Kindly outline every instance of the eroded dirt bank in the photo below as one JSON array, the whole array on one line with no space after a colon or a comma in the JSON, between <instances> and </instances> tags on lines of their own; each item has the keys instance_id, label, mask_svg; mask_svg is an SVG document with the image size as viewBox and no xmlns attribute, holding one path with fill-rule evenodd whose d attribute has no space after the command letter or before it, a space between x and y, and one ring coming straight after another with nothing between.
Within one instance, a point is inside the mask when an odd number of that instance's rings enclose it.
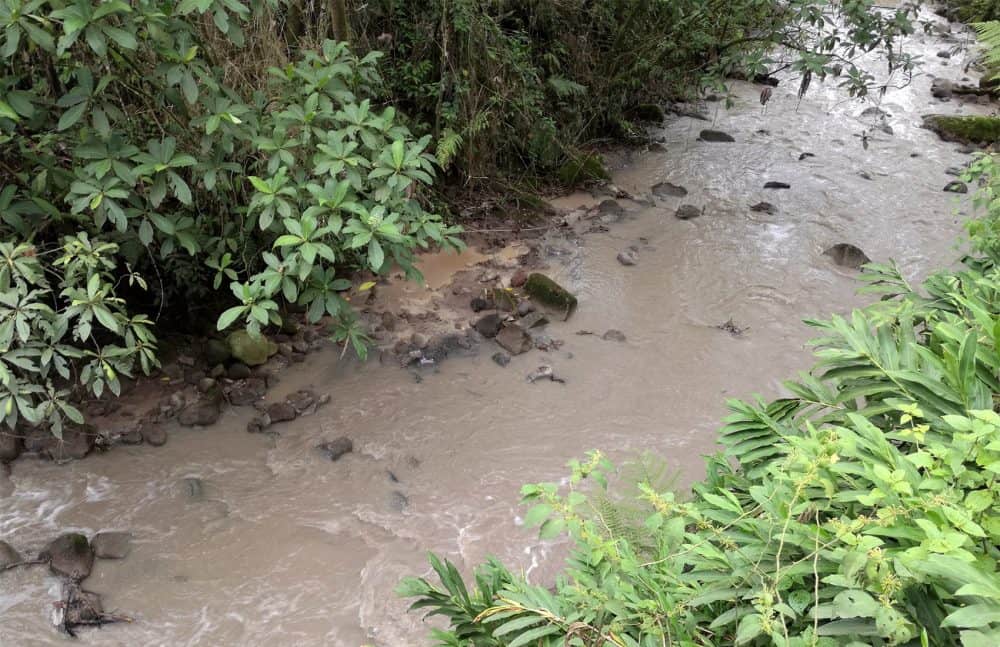
<instances>
[{"instance_id":1,"label":"eroded dirt bank","mask_svg":"<svg viewBox=\"0 0 1000 647\"><path fill-rule=\"evenodd\" d=\"M128 530L133 534L132 551L124 560L98 560L86 586L104 595L104 608L125 610L136 622L81 632L81 645L423 645L426 629L391 592L402 575L426 571L425 551L434 549L469 567L493 553L544 582L546 556L558 551L521 527L516 501L521 483L562 478L566 460L600 447L618 462L653 451L686 482L701 475L700 455L711 451L726 397L779 393L780 380L809 365L804 317L845 311L865 301L854 294L856 274L822 253L837 243L855 244L876 262L896 258L908 277L918 277L950 258L967 197L941 190L952 178L945 170L968 162L969 153L919 128L922 112L980 114L993 109L968 100L931 98L932 76L961 80L969 34L919 36L910 45L928 61L911 85L888 91L876 113L826 87L815 87L800 103L786 82L777 87L765 109L759 103L760 86L738 83L736 107L707 103L706 121L688 116L669 118L656 149L631 153L616 174L616 204L606 192L554 199L567 223L514 248L424 260L429 286L380 285L370 309L385 330L386 359L361 365L327 347L284 372L265 398L275 403L305 387L332 399L313 414L273 426L276 435L246 433L253 407L227 407L216 424L203 430L171 427L165 447L122 447L65 466L23 459L0 479L0 536L28 555L62 531ZM565 323L555 318L541 330L555 344L513 357L505 368L491 358L500 349L468 330L480 316L466 306L483 288L513 276L525 255L579 297L577 312ZM52 645L68 641L49 622L59 583L40 567L0 574L0 645ZM424 336L450 331L474 342L445 360L401 369L398 357ZM346 435L354 449L334 461L315 447ZM542 365L550 366L566 383L525 380ZM734 142L702 141L704 128L728 133ZM764 189L767 182L786 183L790 188Z\"/></svg>"}]
</instances>

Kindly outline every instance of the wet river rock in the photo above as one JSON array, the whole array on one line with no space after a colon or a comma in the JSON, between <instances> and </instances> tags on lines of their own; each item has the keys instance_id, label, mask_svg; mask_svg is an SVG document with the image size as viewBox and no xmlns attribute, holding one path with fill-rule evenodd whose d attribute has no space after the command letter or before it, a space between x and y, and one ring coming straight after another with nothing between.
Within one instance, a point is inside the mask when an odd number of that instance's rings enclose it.
<instances>
[{"instance_id":1,"label":"wet river rock","mask_svg":"<svg viewBox=\"0 0 1000 647\"><path fill-rule=\"evenodd\" d=\"M790 189L791 185L787 183L783 182L775 181L768 181L763 185L765 189L779 190L784 189Z\"/></svg>"},{"instance_id":2,"label":"wet river rock","mask_svg":"<svg viewBox=\"0 0 1000 647\"><path fill-rule=\"evenodd\" d=\"M95 557L102 559L123 559L128 556L131 551L132 534L128 532L118 531L104 531L95 535L91 543Z\"/></svg>"},{"instance_id":3,"label":"wet river rock","mask_svg":"<svg viewBox=\"0 0 1000 647\"><path fill-rule=\"evenodd\" d=\"M766 213L772 215L777 212L777 208L771 203L762 201L753 205L750 207L751 211L758 212Z\"/></svg>"},{"instance_id":4,"label":"wet river rock","mask_svg":"<svg viewBox=\"0 0 1000 647\"><path fill-rule=\"evenodd\" d=\"M498 351L492 355L491 359L500 367L507 367L511 360L511 356L503 352Z\"/></svg>"},{"instance_id":5,"label":"wet river rock","mask_svg":"<svg viewBox=\"0 0 1000 647\"><path fill-rule=\"evenodd\" d=\"M95 554L86 536L79 533L65 533L54 540L39 554L39 559L48 562L51 570L54 574L78 581L84 579L90 575L94 562Z\"/></svg>"},{"instance_id":6,"label":"wet river rock","mask_svg":"<svg viewBox=\"0 0 1000 647\"><path fill-rule=\"evenodd\" d=\"M943 191L947 192L960 194L964 194L968 192L968 186L964 182L956 180L948 183L943 189Z\"/></svg>"},{"instance_id":7,"label":"wet river rock","mask_svg":"<svg viewBox=\"0 0 1000 647\"><path fill-rule=\"evenodd\" d=\"M735 139L727 133L721 131L709 129L705 129L700 132L699 139L704 142L715 143L730 143L735 142Z\"/></svg>"},{"instance_id":8,"label":"wet river rock","mask_svg":"<svg viewBox=\"0 0 1000 647\"><path fill-rule=\"evenodd\" d=\"M518 323L509 323L503 327L496 337L496 342L505 350L512 355L518 355L533 349L534 343L530 335Z\"/></svg>"},{"instance_id":9,"label":"wet river rock","mask_svg":"<svg viewBox=\"0 0 1000 647\"><path fill-rule=\"evenodd\" d=\"M482 317L476 322L474 326L477 332L487 339L491 339L496 337L503 325L503 318L496 313L491 313Z\"/></svg>"},{"instance_id":10,"label":"wet river rock","mask_svg":"<svg viewBox=\"0 0 1000 647\"><path fill-rule=\"evenodd\" d=\"M863 265L871 262L871 260L861 249L854 245L847 243L840 243L831 247L824 251L824 255L829 256L837 265L853 269L860 269Z\"/></svg>"},{"instance_id":11,"label":"wet river rock","mask_svg":"<svg viewBox=\"0 0 1000 647\"><path fill-rule=\"evenodd\" d=\"M260 399L265 393L267 388L265 380L258 377L254 377L236 381L227 388L225 393L228 400L233 406L244 406L252 404Z\"/></svg>"},{"instance_id":12,"label":"wet river rock","mask_svg":"<svg viewBox=\"0 0 1000 647\"><path fill-rule=\"evenodd\" d=\"M537 303L563 313L564 319L568 319L576 307L578 302L575 296L556 282L547 276L539 273L531 273L528 278L524 287L525 292Z\"/></svg>"},{"instance_id":13,"label":"wet river rock","mask_svg":"<svg viewBox=\"0 0 1000 647\"><path fill-rule=\"evenodd\" d=\"M688 192L686 188L682 186L673 184L669 182L662 182L652 186L652 192L655 197L660 198L683 197L687 196Z\"/></svg>"},{"instance_id":14,"label":"wet river rock","mask_svg":"<svg viewBox=\"0 0 1000 647\"><path fill-rule=\"evenodd\" d=\"M343 455L353 452L353 442L350 438L344 437L340 437L331 441L323 443L317 446L317 449L331 461L338 461Z\"/></svg>"},{"instance_id":15,"label":"wet river rock","mask_svg":"<svg viewBox=\"0 0 1000 647\"><path fill-rule=\"evenodd\" d=\"M0 430L0 463L13 461L20 455L22 447L22 442L20 438L12 433L8 429Z\"/></svg>"},{"instance_id":16,"label":"wet river rock","mask_svg":"<svg viewBox=\"0 0 1000 647\"><path fill-rule=\"evenodd\" d=\"M630 247L618 253L616 258L621 265L628 267L635 266L638 262L638 251Z\"/></svg>"},{"instance_id":17,"label":"wet river rock","mask_svg":"<svg viewBox=\"0 0 1000 647\"><path fill-rule=\"evenodd\" d=\"M610 329L602 335L602 339L606 341L612 341L617 342L624 343L627 339L625 334L619 330L615 329Z\"/></svg>"},{"instance_id":18,"label":"wet river rock","mask_svg":"<svg viewBox=\"0 0 1000 647\"><path fill-rule=\"evenodd\" d=\"M690 220L698 217L702 215L702 210L694 205L686 204L680 206L675 213L675 217L681 220Z\"/></svg>"},{"instance_id":19,"label":"wet river rock","mask_svg":"<svg viewBox=\"0 0 1000 647\"><path fill-rule=\"evenodd\" d=\"M142 439L147 443L156 447L163 446L167 440L167 435L164 427L161 423L149 421L143 424L141 429Z\"/></svg>"}]
</instances>

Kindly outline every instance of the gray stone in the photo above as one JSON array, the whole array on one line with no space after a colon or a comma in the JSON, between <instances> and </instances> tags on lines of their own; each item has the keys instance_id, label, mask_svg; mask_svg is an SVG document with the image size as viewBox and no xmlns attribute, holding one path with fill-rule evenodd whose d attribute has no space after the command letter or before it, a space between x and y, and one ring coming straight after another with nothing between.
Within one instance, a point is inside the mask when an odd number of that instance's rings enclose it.
<instances>
[{"instance_id":1,"label":"gray stone","mask_svg":"<svg viewBox=\"0 0 1000 647\"><path fill-rule=\"evenodd\" d=\"M208 339L205 345L204 352L207 366L224 365L231 359L232 355L229 345L224 341L217 339Z\"/></svg>"},{"instance_id":2,"label":"gray stone","mask_svg":"<svg viewBox=\"0 0 1000 647\"><path fill-rule=\"evenodd\" d=\"M104 531L96 534L91 543L95 556L101 559L124 559L130 553L132 536L130 532L112 531Z\"/></svg>"},{"instance_id":3,"label":"gray stone","mask_svg":"<svg viewBox=\"0 0 1000 647\"><path fill-rule=\"evenodd\" d=\"M617 201L610 199L606 199L599 204L598 209L599 214L603 217L608 217L609 221L613 221L620 220L622 216L624 216L625 211Z\"/></svg>"},{"instance_id":4,"label":"gray stone","mask_svg":"<svg viewBox=\"0 0 1000 647\"><path fill-rule=\"evenodd\" d=\"M533 346L533 342L529 334L519 325L515 323L509 323L502 329L496 337L497 343L505 350L512 355L518 355L531 350Z\"/></svg>"},{"instance_id":5,"label":"gray stone","mask_svg":"<svg viewBox=\"0 0 1000 647\"><path fill-rule=\"evenodd\" d=\"M511 358L508 354L499 351L492 355L492 359L497 365L501 367L505 367L509 365Z\"/></svg>"},{"instance_id":6,"label":"gray stone","mask_svg":"<svg viewBox=\"0 0 1000 647\"><path fill-rule=\"evenodd\" d=\"M340 437L322 444L317 447L329 460L336 461L346 454L353 452L353 442L350 438L344 437Z\"/></svg>"},{"instance_id":7,"label":"gray stone","mask_svg":"<svg viewBox=\"0 0 1000 647\"><path fill-rule=\"evenodd\" d=\"M141 431L142 437L146 443L157 447L162 446L166 443L167 439L166 431L162 424L152 421L144 423Z\"/></svg>"},{"instance_id":8,"label":"gray stone","mask_svg":"<svg viewBox=\"0 0 1000 647\"><path fill-rule=\"evenodd\" d=\"M950 80L941 78L936 78L932 80L931 93L933 97L941 99L949 99L953 94L954 88L953 84Z\"/></svg>"},{"instance_id":9,"label":"gray stone","mask_svg":"<svg viewBox=\"0 0 1000 647\"><path fill-rule=\"evenodd\" d=\"M215 423L221 415L221 403L219 397L206 396L183 409L178 417L178 421L181 425L189 427L196 426L209 426Z\"/></svg>"},{"instance_id":10,"label":"gray stone","mask_svg":"<svg viewBox=\"0 0 1000 647\"><path fill-rule=\"evenodd\" d=\"M633 266L637 264L638 260L638 255L637 251L631 248L628 248L618 253L617 258L618 262L624 266Z\"/></svg>"},{"instance_id":11,"label":"gray stone","mask_svg":"<svg viewBox=\"0 0 1000 647\"><path fill-rule=\"evenodd\" d=\"M39 556L40 559L49 563L50 569L54 574L78 581L84 579L90 575L93 565L95 554L86 537L79 533L66 533L53 540L42 552Z\"/></svg>"},{"instance_id":12,"label":"gray stone","mask_svg":"<svg viewBox=\"0 0 1000 647\"><path fill-rule=\"evenodd\" d=\"M534 304L529 300L524 300L519 302L517 309L517 314L519 317L523 317L535 312L536 308Z\"/></svg>"},{"instance_id":13,"label":"gray stone","mask_svg":"<svg viewBox=\"0 0 1000 647\"><path fill-rule=\"evenodd\" d=\"M503 320L501 316L496 313L490 313L480 318L473 326L479 334L488 339L496 337L503 325Z\"/></svg>"},{"instance_id":14,"label":"gray stone","mask_svg":"<svg viewBox=\"0 0 1000 647\"><path fill-rule=\"evenodd\" d=\"M181 480L181 485L183 493L189 498L193 500L200 500L204 498L204 483L199 477L187 477Z\"/></svg>"},{"instance_id":15,"label":"gray stone","mask_svg":"<svg viewBox=\"0 0 1000 647\"><path fill-rule=\"evenodd\" d=\"M265 393L267 388L265 379L258 377L254 377L245 379L238 380L229 386L226 392L226 395L230 403L235 406L244 406L252 404L262 398Z\"/></svg>"},{"instance_id":16,"label":"gray stone","mask_svg":"<svg viewBox=\"0 0 1000 647\"><path fill-rule=\"evenodd\" d=\"M295 407L291 404L287 402L281 402L269 405L266 410L268 416L272 424L275 423L286 422L294 420L298 414Z\"/></svg>"},{"instance_id":17,"label":"gray stone","mask_svg":"<svg viewBox=\"0 0 1000 647\"><path fill-rule=\"evenodd\" d=\"M854 245L846 243L840 243L827 249L823 253L833 259L836 264L845 267L853 269L859 269L865 264L872 261L861 249Z\"/></svg>"},{"instance_id":18,"label":"gray stone","mask_svg":"<svg viewBox=\"0 0 1000 647\"><path fill-rule=\"evenodd\" d=\"M730 143L735 142L735 139L727 133L721 131L709 129L705 129L700 132L699 137L701 141L713 143Z\"/></svg>"},{"instance_id":19,"label":"gray stone","mask_svg":"<svg viewBox=\"0 0 1000 647\"><path fill-rule=\"evenodd\" d=\"M620 331L616 329L610 329L602 335L602 339L606 341L625 342L626 338L625 334Z\"/></svg>"},{"instance_id":20,"label":"gray stone","mask_svg":"<svg viewBox=\"0 0 1000 647\"><path fill-rule=\"evenodd\" d=\"M396 512L401 513L409 506L409 500L401 491L395 490L390 493L389 500L389 508Z\"/></svg>"},{"instance_id":21,"label":"gray stone","mask_svg":"<svg viewBox=\"0 0 1000 647\"><path fill-rule=\"evenodd\" d=\"M655 197L660 198L685 197L688 193L687 189L682 186L673 184L669 182L662 182L653 186L651 190Z\"/></svg>"},{"instance_id":22,"label":"gray stone","mask_svg":"<svg viewBox=\"0 0 1000 647\"><path fill-rule=\"evenodd\" d=\"M675 217L682 220L688 220L696 218L702 214L702 210L693 205L686 204L680 206L675 213Z\"/></svg>"},{"instance_id":23,"label":"gray stone","mask_svg":"<svg viewBox=\"0 0 1000 647\"><path fill-rule=\"evenodd\" d=\"M549 323L548 318L542 312L534 312L522 317L518 322L525 331L536 327L543 326Z\"/></svg>"}]
</instances>

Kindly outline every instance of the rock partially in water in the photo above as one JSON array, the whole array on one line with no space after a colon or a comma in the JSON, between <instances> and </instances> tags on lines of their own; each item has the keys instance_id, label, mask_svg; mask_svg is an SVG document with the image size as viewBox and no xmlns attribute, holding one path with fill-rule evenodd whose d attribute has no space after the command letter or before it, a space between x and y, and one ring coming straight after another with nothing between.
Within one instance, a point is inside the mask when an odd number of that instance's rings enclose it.
<instances>
[{"instance_id":1,"label":"rock partially in water","mask_svg":"<svg viewBox=\"0 0 1000 647\"><path fill-rule=\"evenodd\" d=\"M97 435L96 429L90 425L72 425L64 425L62 432L62 439L56 438L48 429L36 428L30 429L24 441L26 450L36 452L42 457L57 461L78 460L83 458L93 449Z\"/></svg>"},{"instance_id":2,"label":"rock partially in water","mask_svg":"<svg viewBox=\"0 0 1000 647\"><path fill-rule=\"evenodd\" d=\"M229 402L234 406L244 406L252 404L262 398L267 389L265 379L257 377L253 377L235 381L226 390L226 396Z\"/></svg>"},{"instance_id":3,"label":"rock partially in water","mask_svg":"<svg viewBox=\"0 0 1000 647\"><path fill-rule=\"evenodd\" d=\"M521 318L518 322L523 329L528 330L537 327L547 325L549 321L545 314L538 312L532 312Z\"/></svg>"},{"instance_id":4,"label":"rock partially in water","mask_svg":"<svg viewBox=\"0 0 1000 647\"><path fill-rule=\"evenodd\" d=\"M347 437L339 437L331 441L323 443L317 446L317 449L331 461L338 461L343 455L353 452L353 441Z\"/></svg>"},{"instance_id":5,"label":"rock partially in water","mask_svg":"<svg viewBox=\"0 0 1000 647\"><path fill-rule=\"evenodd\" d=\"M141 431L143 440L150 445L158 447L162 446L166 443L167 439L166 431L163 425L157 422L148 421L143 424Z\"/></svg>"},{"instance_id":6,"label":"rock partially in water","mask_svg":"<svg viewBox=\"0 0 1000 647\"><path fill-rule=\"evenodd\" d=\"M839 243L822 252L831 258L837 265L853 269L860 269L863 265L871 262L871 259L859 248L853 244L845 243Z\"/></svg>"},{"instance_id":7,"label":"rock partially in water","mask_svg":"<svg viewBox=\"0 0 1000 647\"><path fill-rule=\"evenodd\" d=\"M1000 117L939 115L933 114L923 116L922 127L935 133L944 141L981 146L992 144L1000 142Z\"/></svg>"},{"instance_id":8,"label":"rock partially in water","mask_svg":"<svg viewBox=\"0 0 1000 647\"><path fill-rule=\"evenodd\" d=\"M5 428L0 431L0 463L6 462L10 462L18 458L22 450L22 439Z\"/></svg>"},{"instance_id":9,"label":"rock partially in water","mask_svg":"<svg viewBox=\"0 0 1000 647\"><path fill-rule=\"evenodd\" d=\"M395 512L402 513L409 506L409 501L405 494L398 490L395 490L390 493L389 500L389 508Z\"/></svg>"},{"instance_id":10,"label":"rock partially in water","mask_svg":"<svg viewBox=\"0 0 1000 647\"><path fill-rule=\"evenodd\" d=\"M565 384L566 381L556 375L553 368L547 365L544 365L539 367L533 372L526 376L526 380L530 383L534 384L536 382L542 380L547 380L558 383Z\"/></svg>"},{"instance_id":11,"label":"rock partially in water","mask_svg":"<svg viewBox=\"0 0 1000 647\"><path fill-rule=\"evenodd\" d=\"M859 115L860 118L865 119L873 119L882 120L891 117L889 113L876 106L870 106L862 111Z\"/></svg>"},{"instance_id":12,"label":"rock partially in water","mask_svg":"<svg viewBox=\"0 0 1000 647\"><path fill-rule=\"evenodd\" d=\"M277 352L277 346L263 335L253 336L245 330L238 330L231 333L227 338L227 342L233 357L250 367L265 364L269 357Z\"/></svg>"},{"instance_id":13,"label":"rock partially in water","mask_svg":"<svg viewBox=\"0 0 1000 647\"><path fill-rule=\"evenodd\" d=\"M491 308L492 304L487 300L480 296L478 296L473 298L470 302L470 307L473 312L477 313Z\"/></svg>"},{"instance_id":14,"label":"rock partially in water","mask_svg":"<svg viewBox=\"0 0 1000 647\"><path fill-rule=\"evenodd\" d=\"M938 77L933 79L931 87L931 93L933 97L940 99L948 99L952 97L953 93L953 84L950 80Z\"/></svg>"},{"instance_id":15,"label":"rock partially in water","mask_svg":"<svg viewBox=\"0 0 1000 647\"><path fill-rule=\"evenodd\" d=\"M128 532L116 531L104 531L96 534L91 543L95 556L101 559L123 559L128 556L131 551L132 534Z\"/></svg>"},{"instance_id":16,"label":"rock partially in water","mask_svg":"<svg viewBox=\"0 0 1000 647\"><path fill-rule=\"evenodd\" d=\"M773 215L773 214L777 212L777 208L772 204L768 202L763 201L758 203L751 206L750 209L755 212L761 212Z\"/></svg>"},{"instance_id":17,"label":"rock partially in water","mask_svg":"<svg viewBox=\"0 0 1000 647\"><path fill-rule=\"evenodd\" d=\"M801 153L798 159L799 161L803 161L809 158L813 158L816 155L810 152L804 152L802 153Z\"/></svg>"},{"instance_id":18,"label":"rock partially in water","mask_svg":"<svg viewBox=\"0 0 1000 647\"><path fill-rule=\"evenodd\" d=\"M612 199L606 199L601 202L598 207L598 212L606 222L615 222L620 220L625 214L624 208L616 201Z\"/></svg>"},{"instance_id":19,"label":"rock partially in water","mask_svg":"<svg viewBox=\"0 0 1000 647\"><path fill-rule=\"evenodd\" d=\"M496 337L503 325L503 319L498 313L490 313L480 318L474 325L475 330L485 338L491 339Z\"/></svg>"},{"instance_id":20,"label":"rock partially in water","mask_svg":"<svg viewBox=\"0 0 1000 647\"><path fill-rule=\"evenodd\" d=\"M526 352L532 349L533 343L531 336L517 323L509 323L504 326L496 337L496 342L505 350L512 355L518 355Z\"/></svg>"},{"instance_id":21,"label":"rock partially in water","mask_svg":"<svg viewBox=\"0 0 1000 647\"><path fill-rule=\"evenodd\" d=\"M215 424L221 415L221 406L222 402L221 391L217 390L214 394L207 394L195 402L189 405L182 410L178 418L178 422L182 425L188 427L199 426L203 427Z\"/></svg>"},{"instance_id":22,"label":"rock partially in water","mask_svg":"<svg viewBox=\"0 0 1000 647\"><path fill-rule=\"evenodd\" d=\"M272 424L291 421L297 417L298 413L293 405L286 401L284 402L273 403L267 406L266 412Z\"/></svg>"},{"instance_id":23,"label":"rock partially in water","mask_svg":"<svg viewBox=\"0 0 1000 647\"><path fill-rule=\"evenodd\" d=\"M517 309L517 315L520 317L524 317L536 311L535 305L529 300L524 300L519 303Z\"/></svg>"},{"instance_id":24,"label":"rock partially in water","mask_svg":"<svg viewBox=\"0 0 1000 647\"><path fill-rule=\"evenodd\" d=\"M492 359L497 365L501 367L505 367L509 365L511 359L510 355L503 352L498 351L492 355Z\"/></svg>"},{"instance_id":25,"label":"rock partially in water","mask_svg":"<svg viewBox=\"0 0 1000 647\"><path fill-rule=\"evenodd\" d=\"M57 575L78 581L84 579L90 575L94 562L95 554L86 536L79 533L65 533L49 543L39 556L40 561L47 561L52 572Z\"/></svg>"},{"instance_id":26,"label":"rock partially in water","mask_svg":"<svg viewBox=\"0 0 1000 647\"><path fill-rule=\"evenodd\" d=\"M787 183L778 181L769 181L764 184L763 188L768 189L790 189L791 185Z\"/></svg>"},{"instance_id":27,"label":"rock partially in water","mask_svg":"<svg viewBox=\"0 0 1000 647\"><path fill-rule=\"evenodd\" d=\"M22 558L19 552L14 549L11 545L4 541L0 541L0 571L8 566L22 562Z\"/></svg>"},{"instance_id":28,"label":"rock partially in water","mask_svg":"<svg viewBox=\"0 0 1000 647\"><path fill-rule=\"evenodd\" d=\"M660 198L685 197L688 193L687 189L682 186L673 184L669 182L662 182L653 186L651 190L654 196Z\"/></svg>"},{"instance_id":29,"label":"rock partially in water","mask_svg":"<svg viewBox=\"0 0 1000 647\"><path fill-rule=\"evenodd\" d=\"M631 247L619 252L616 258L621 265L626 266L633 266L637 264L639 259L637 250Z\"/></svg>"},{"instance_id":30,"label":"rock partially in water","mask_svg":"<svg viewBox=\"0 0 1000 647\"><path fill-rule=\"evenodd\" d=\"M964 182L956 180L948 183L943 189L943 191L953 193L964 194L968 192L968 186Z\"/></svg>"},{"instance_id":31,"label":"rock partially in water","mask_svg":"<svg viewBox=\"0 0 1000 647\"><path fill-rule=\"evenodd\" d=\"M602 335L602 339L606 341L611 341L623 343L626 342L627 339L625 334L619 330L615 329L610 329Z\"/></svg>"},{"instance_id":32,"label":"rock partially in water","mask_svg":"<svg viewBox=\"0 0 1000 647\"><path fill-rule=\"evenodd\" d=\"M204 483L199 477L187 477L181 480L181 487L186 497L192 500L199 501L204 498Z\"/></svg>"},{"instance_id":33,"label":"rock partially in water","mask_svg":"<svg viewBox=\"0 0 1000 647\"><path fill-rule=\"evenodd\" d=\"M700 131L699 140L711 143L732 143L736 140L730 135L722 131L708 129Z\"/></svg>"},{"instance_id":34,"label":"rock partially in water","mask_svg":"<svg viewBox=\"0 0 1000 647\"><path fill-rule=\"evenodd\" d=\"M684 204L679 207L675 213L675 217L681 220L688 220L696 218L702 215L702 209L701 209L694 205L688 204Z\"/></svg>"},{"instance_id":35,"label":"rock partially in water","mask_svg":"<svg viewBox=\"0 0 1000 647\"><path fill-rule=\"evenodd\" d=\"M564 313L564 319L568 319L576 307L578 302L576 297L549 277L539 273L531 273L524 287L525 292L537 303L558 311Z\"/></svg>"}]
</instances>

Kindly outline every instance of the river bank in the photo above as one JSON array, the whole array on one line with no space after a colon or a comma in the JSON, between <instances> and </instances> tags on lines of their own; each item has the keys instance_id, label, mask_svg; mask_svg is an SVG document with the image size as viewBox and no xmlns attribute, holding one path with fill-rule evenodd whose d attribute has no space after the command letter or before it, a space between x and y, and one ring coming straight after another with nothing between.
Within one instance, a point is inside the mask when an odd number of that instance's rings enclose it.
<instances>
[{"instance_id":1,"label":"river bank","mask_svg":"<svg viewBox=\"0 0 1000 647\"><path fill-rule=\"evenodd\" d=\"M954 256L953 242L969 202L942 189L955 178L945 171L968 163L970 151L919 127L923 112L985 114L992 108L958 98L943 102L930 94L934 76L962 81L962 54L938 58L938 52L972 42L966 31L956 43L935 32L912 39L928 63L911 85L888 91L875 113L822 85L800 102L793 88L782 82L762 108L759 85L736 83L736 105L728 111L717 101L701 107L706 120L684 115L667 120L657 150L625 152L614 173L614 188L553 199L562 221L524 242L423 261L429 288L398 283L379 287L369 308L385 331L385 361L361 364L320 347L279 375L264 402L277 403L305 388L332 399L312 415L281 423L276 436L245 433L257 412L251 407L224 408L215 424L203 430L169 427L170 439L164 447L126 446L64 466L21 460L1 482L0 535L28 554L65 529L131 531L133 552L123 561L99 561L86 585L105 596L105 607L130 613L135 623L80 633L82 644L252 644L419 645L426 631L391 592L402 575L425 572L424 550L435 550L469 566L494 553L543 582L548 575L536 566L560 547L536 541L521 525L516 499L520 483L560 478L565 461L597 446L619 461L651 450L683 484L701 476L699 455L712 451L725 397L781 392L779 380L806 365L809 331L797 322L807 316L847 311L860 303L854 271L837 265L824 251L842 242L858 246L874 261L897 260L907 277L919 277ZM465 332L483 315L470 310L471 299L494 281L505 283L522 267L541 267L580 299L576 312L565 322L553 318L544 331L560 345L515 356L505 368L491 358L499 349L486 339L446 360L399 370L399 340L418 346L447 331ZM56 581L37 568L4 573L0 634L4 644L58 644L64 640L48 623ZM314 447L347 436L354 450L333 462ZM542 365L549 365L566 383L525 380ZM705 129L727 132L734 142L705 141ZM682 206L692 205L698 217L678 219ZM390 309L396 319L390 331L382 317ZM627 250L635 257L631 266L617 258ZM789 184L789 189L764 188L769 181ZM625 340L601 338L614 328Z\"/></svg>"}]
</instances>

